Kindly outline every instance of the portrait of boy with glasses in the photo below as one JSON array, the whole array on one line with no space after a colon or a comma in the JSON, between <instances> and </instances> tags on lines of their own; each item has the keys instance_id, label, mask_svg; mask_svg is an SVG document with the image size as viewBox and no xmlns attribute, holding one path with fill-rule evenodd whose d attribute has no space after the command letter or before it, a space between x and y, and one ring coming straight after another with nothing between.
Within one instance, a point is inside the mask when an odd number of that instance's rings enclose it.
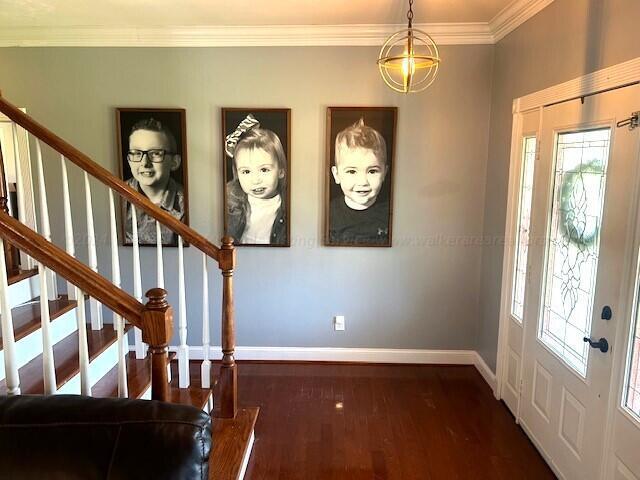
<instances>
[{"instance_id":1,"label":"portrait of boy with glasses","mask_svg":"<svg viewBox=\"0 0 640 480\"><path fill-rule=\"evenodd\" d=\"M121 138L121 150L123 154L123 176L127 184L145 196L155 204L176 218L186 223L186 197L183 182L185 176L182 143L182 138L176 138L175 130L182 134L182 128L170 128L176 122L166 116L169 112L149 112L136 118L122 119L126 112L119 108L119 122ZM157 231L156 220L138 208L136 209L138 241L139 245L157 245ZM132 205L126 201L124 216L124 245L133 243L133 216ZM159 225L162 245L173 246L177 245L177 235L164 225Z\"/></svg>"}]
</instances>

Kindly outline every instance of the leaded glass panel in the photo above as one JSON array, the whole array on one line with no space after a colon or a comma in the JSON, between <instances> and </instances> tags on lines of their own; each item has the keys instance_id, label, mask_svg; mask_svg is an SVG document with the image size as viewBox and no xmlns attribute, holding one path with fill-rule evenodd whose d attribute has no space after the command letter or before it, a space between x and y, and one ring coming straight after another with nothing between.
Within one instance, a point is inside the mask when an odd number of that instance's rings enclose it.
<instances>
[{"instance_id":1,"label":"leaded glass panel","mask_svg":"<svg viewBox=\"0 0 640 480\"><path fill-rule=\"evenodd\" d=\"M558 134L555 154L554 185L551 222L548 238L543 307L539 333L539 338L571 367L581 375L586 377L589 349L583 338L590 335L599 251L600 232L604 200L606 173L610 142L610 128Z\"/></svg>"},{"instance_id":2,"label":"leaded glass panel","mask_svg":"<svg viewBox=\"0 0 640 480\"><path fill-rule=\"evenodd\" d=\"M513 277L511 313L514 318L521 322L523 318L524 302L527 268L527 256L528 252L530 223L534 173L536 150L536 137L525 137L523 143L523 155L522 174L520 186L518 213L518 223L516 245L516 253L514 273Z\"/></svg>"}]
</instances>

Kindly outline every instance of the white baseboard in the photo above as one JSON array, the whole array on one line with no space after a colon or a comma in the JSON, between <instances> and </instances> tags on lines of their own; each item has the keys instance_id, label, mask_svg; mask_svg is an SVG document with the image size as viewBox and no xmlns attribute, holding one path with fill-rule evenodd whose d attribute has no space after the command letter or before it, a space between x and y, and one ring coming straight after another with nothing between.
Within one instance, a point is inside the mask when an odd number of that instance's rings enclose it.
<instances>
[{"instance_id":1,"label":"white baseboard","mask_svg":"<svg viewBox=\"0 0 640 480\"><path fill-rule=\"evenodd\" d=\"M235 360L310 361L384 363L411 364L439 364L476 365L476 352L472 350L431 350L409 349L357 348L309 347L268 347L236 346L235 351ZM189 351L190 360L203 360L203 350L201 346L190 346ZM220 346L211 346L211 359L218 359L222 355ZM177 351L178 346L171 346L170 351Z\"/></svg>"},{"instance_id":2,"label":"white baseboard","mask_svg":"<svg viewBox=\"0 0 640 480\"><path fill-rule=\"evenodd\" d=\"M474 352L475 354L475 360L474 364L476 368L490 387L494 393L494 397L498 398L497 390L497 386L496 375L486 363L482 357L478 352Z\"/></svg>"},{"instance_id":3,"label":"white baseboard","mask_svg":"<svg viewBox=\"0 0 640 480\"><path fill-rule=\"evenodd\" d=\"M412 349L357 348L309 347L270 347L236 346L235 351L235 360L292 361L308 361L382 363L405 364L474 365L495 394L496 390L496 379L495 375L479 354L473 350L436 350ZM189 359L194 360L203 360L204 356L202 346L190 346L189 351ZM222 355L220 346L212 346L210 355L213 360L219 359ZM178 351L178 346L169 346L170 351Z\"/></svg>"}]
</instances>

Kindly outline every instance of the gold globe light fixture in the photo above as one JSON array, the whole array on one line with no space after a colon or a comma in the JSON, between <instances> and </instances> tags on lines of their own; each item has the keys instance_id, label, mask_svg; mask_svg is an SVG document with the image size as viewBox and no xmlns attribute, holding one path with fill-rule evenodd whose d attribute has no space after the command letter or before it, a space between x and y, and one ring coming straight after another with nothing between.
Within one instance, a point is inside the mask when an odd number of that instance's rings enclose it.
<instances>
[{"instance_id":1,"label":"gold globe light fixture","mask_svg":"<svg viewBox=\"0 0 640 480\"><path fill-rule=\"evenodd\" d=\"M405 93L413 93L423 91L433 83L437 74L440 60L437 46L431 37L423 31L413 28L412 24L413 16L413 0L409 0L409 9L407 13L408 25L407 29L399 31L389 37L382 47L377 62L381 76L387 85L395 91Z\"/></svg>"}]
</instances>

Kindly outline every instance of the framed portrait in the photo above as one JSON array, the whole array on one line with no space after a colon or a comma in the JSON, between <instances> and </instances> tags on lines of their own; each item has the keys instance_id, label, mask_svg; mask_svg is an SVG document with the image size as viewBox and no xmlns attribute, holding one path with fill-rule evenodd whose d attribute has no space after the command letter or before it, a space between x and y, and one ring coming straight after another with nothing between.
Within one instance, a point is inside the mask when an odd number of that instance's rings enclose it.
<instances>
[{"instance_id":1,"label":"framed portrait","mask_svg":"<svg viewBox=\"0 0 640 480\"><path fill-rule=\"evenodd\" d=\"M168 213L188 225L189 214L188 203L186 128L186 115L183 109L147 108L116 108L116 127L121 178L129 185ZM156 245L157 239L156 221L140 209L136 209L138 241L140 245ZM123 198L122 205L122 241L125 246L131 246L133 239L132 216L132 205ZM177 246L178 240L175 233L162 224L159 229L163 246Z\"/></svg>"},{"instance_id":2,"label":"framed portrait","mask_svg":"<svg viewBox=\"0 0 640 480\"><path fill-rule=\"evenodd\" d=\"M290 247L290 199L291 131L290 124L291 110L280 108L222 108L223 178L224 182L223 209L225 235L233 237L235 246L269 246Z\"/></svg>"},{"instance_id":3,"label":"framed portrait","mask_svg":"<svg viewBox=\"0 0 640 480\"><path fill-rule=\"evenodd\" d=\"M393 172L396 132L397 107L329 107L327 111L327 146L325 218L325 245L330 246L363 246L392 247L392 226Z\"/></svg>"}]
</instances>

